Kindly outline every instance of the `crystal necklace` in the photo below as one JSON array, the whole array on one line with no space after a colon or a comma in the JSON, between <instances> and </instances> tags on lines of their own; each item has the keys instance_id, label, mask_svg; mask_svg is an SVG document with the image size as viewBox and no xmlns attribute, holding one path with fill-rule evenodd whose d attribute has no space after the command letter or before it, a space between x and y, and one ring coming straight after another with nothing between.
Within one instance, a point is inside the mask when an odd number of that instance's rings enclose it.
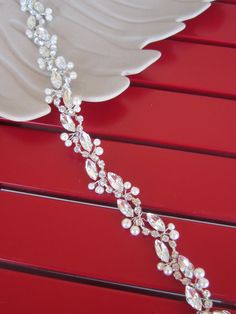
<instances>
[{"instance_id":1,"label":"crystal necklace","mask_svg":"<svg viewBox=\"0 0 236 314\"><path fill-rule=\"evenodd\" d=\"M212 310L213 304L210 291L208 290L209 282L205 275L204 269L199 267L195 268L188 258L180 254L177 250L177 241L179 237L179 233L173 223L166 223L156 214L143 212L140 199L137 197L140 193L139 188L134 186L128 181L124 181L122 177L115 173L106 170L105 163L101 157L103 153L100 139L96 139L92 140L89 134L84 131L83 124L84 117L80 114L81 108L81 97L72 95L71 82L77 78L77 73L73 70L74 64L65 60L64 56L58 55L57 46L57 36L49 34L45 26L49 22L53 19L51 8L45 8L41 2L33 0L20 0L21 11L28 13L26 36L33 41L38 48L40 56L37 61L40 69L49 71L52 87L45 89L45 101L49 104L53 103L59 112L61 124L66 131L61 134L60 138L64 143L66 147L73 147L74 152L81 155L85 160L85 169L89 177L92 181L88 185L88 189L98 194L108 193L114 196L116 200L118 209L124 217L121 222L123 228L129 230L130 234L134 236L138 236L142 235L154 239L154 248L159 261L156 268L167 276L172 276L184 286L186 299L187 303L200 314L229 314L229 312L224 310Z\"/></svg>"}]
</instances>

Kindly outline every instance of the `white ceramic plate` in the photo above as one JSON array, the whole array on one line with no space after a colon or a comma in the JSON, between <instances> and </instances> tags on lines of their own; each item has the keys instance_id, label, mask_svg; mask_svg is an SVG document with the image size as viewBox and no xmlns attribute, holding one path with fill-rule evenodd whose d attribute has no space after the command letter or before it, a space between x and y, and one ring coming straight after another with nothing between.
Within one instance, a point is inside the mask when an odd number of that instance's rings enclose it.
<instances>
[{"instance_id":1,"label":"white ceramic plate","mask_svg":"<svg viewBox=\"0 0 236 314\"><path fill-rule=\"evenodd\" d=\"M123 92L128 87L130 82L126 75L139 73L161 57L160 51L146 50L141 50L149 43L162 40L184 29L185 25L182 21L195 17L210 7L211 0L116 0L48 0L43 3L54 10L54 20L50 23L49 30L59 36L59 49L62 55L75 64L78 78L74 84L74 93L80 94L83 100L94 102L104 101L113 98ZM0 92L0 115L6 118L18 121L31 120L50 113L50 106L44 103L44 89L50 86L49 79L46 73L39 70L36 63L38 52L36 48L25 35L27 14L20 11L18 0L0 0L0 18L1 22L0 31L0 73L1 77Z\"/></svg>"}]
</instances>

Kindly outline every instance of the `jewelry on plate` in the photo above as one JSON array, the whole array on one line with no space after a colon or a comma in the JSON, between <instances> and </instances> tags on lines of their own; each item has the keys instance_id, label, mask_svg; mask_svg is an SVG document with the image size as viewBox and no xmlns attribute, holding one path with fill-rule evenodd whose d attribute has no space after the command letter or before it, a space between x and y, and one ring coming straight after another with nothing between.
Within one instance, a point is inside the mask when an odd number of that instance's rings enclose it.
<instances>
[{"instance_id":1,"label":"jewelry on plate","mask_svg":"<svg viewBox=\"0 0 236 314\"><path fill-rule=\"evenodd\" d=\"M57 43L57 36L49 34L45 26L49 22L53 19L51 8L45 8L41 2L32 0L21 0L20 3L22 12L28 12L26 36L38 47L39 54L38 65L41 70L47 70L50 75L50 79L52 87L45 89L45 100L48 104L53 103L60 113L60 120L65 132L61 133L60 138L64 143L66 147L73 147L74 152L81 155L85 160L85 169L91 181L88 185L88 189L98 194L108 193L115 196L118 208L124 217L121 222L123 228L129 230L130 234L134 236L142 235L154 239L154 248L157 256L160 260L157 265L157 269L162 272L167 276L172 276L184 286L186 300L188 304L200 314L205 314L209 313L218 314L227 314L230 312L223 310L212 310L213 304L210 291L208 290L209 282L205 275L204 269L199 267L195 267L189 259L177 251L177 241L179 237L179 233L173 223L165 223L157 214L147 213L142 210L141 202L138 197L140 190L114 172L106 170L105 163L101 156L103 155L103 150L100 139L96 139L92 140L89 134L84 131L83 125L84 117L80 114L81 108L81 101L80 97L72 94L71 84L77 77L77 73L73 70L74 66L73 62L68 62L64 57L58 54Z\"/></svg>"}]
</instances>

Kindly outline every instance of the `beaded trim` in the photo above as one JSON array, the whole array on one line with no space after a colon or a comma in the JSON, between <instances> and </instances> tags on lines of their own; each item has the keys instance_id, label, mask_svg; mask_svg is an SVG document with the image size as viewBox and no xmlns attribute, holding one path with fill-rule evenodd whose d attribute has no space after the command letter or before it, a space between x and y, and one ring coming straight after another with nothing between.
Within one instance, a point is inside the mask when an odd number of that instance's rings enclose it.
<instances>
[{"instance_id":1,"label":"beaded trim","mask_svg":"<svg viewBox=\"0 0 236 314\"><path fill-rule=\"evenodd\" d=\"M157 269L162 272L167 276L172 276L185 287L185 294L187 303L200 314L229 314L229 312L224 310L220 311L216 310L212 310L213 304L210 291L208 290L209 282L205 275L204 269L199 267L195 268L188 258L180 254L177 250L177 241L179 237L179 233L173 223L165 223L157 214L147 213L142 210L141 202L138 196L140 192L139 188L134 186L117 174L106 170L104 161L101 157L103 153L100 139L96 139L92 140L89 134L84 131L83 124L84 117L80 114L81 108L81 97L72 95L71 82L77 78L77 73L73 70L74 66L73 62L68 62L63 56L57 54L57 35L50 35L45 26L49 22L53 21L52 9L44 7L43 3L33 0L20 0L21 11L28 13L26 36L33 41L38 48L40 56L37 61L40 69L45 70L49 73L52 87L45 89L45 101L49 104L53 103L59 111L61 123L65 130L60 136L66 147L73 147L74 152L81 155L85 158L85 168L88 175L92 182L88 184L88 188L98 194L108 193L113 194L116 199L118 208L125 218L122 219L121 224L123 228L129 230L131 235L136 236L142 235L154 239L154 246L156 254L160 261L157 265Z\"/></svg>"}]
</instances>

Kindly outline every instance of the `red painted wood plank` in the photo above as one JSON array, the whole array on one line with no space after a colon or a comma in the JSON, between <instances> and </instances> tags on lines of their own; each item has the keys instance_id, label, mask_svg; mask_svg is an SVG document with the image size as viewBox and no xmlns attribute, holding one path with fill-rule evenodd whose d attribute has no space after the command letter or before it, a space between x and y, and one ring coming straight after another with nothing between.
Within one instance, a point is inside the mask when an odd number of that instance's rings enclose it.
<instances>
[{"instance_id":1,"label":"red painted wood plank","mask_svg":"<svg viewBox=\"0 0 236 314\"><path fill-rule=\"evenodd\" d=\"M140 84L145 86L160 87L177 90L218 96L219 97L236 98L236 86L235 82L236 62L236 50L232 48L214 46L169 40L166 40L161 42L150 45L149 48L158 49L162 52L162 58L157 62L140 74L132 76L131 77L133 84Z\"/></svg>"},{"instance_id":2,"label":"red painted wood plank","mask_svg":"<svg viewBox=\"0 0 236 314\"><path fill-rule=\"evenodd\" d=\"M111 101L104 102L100 104L94 103L88 103L83 105L83 113L85 117L87 129L89 132L103 137L146 144L179 147L189 150L194 150L212 152L219 154L236 156L236 126L235 122L236 112L236 101L184 94L157 90L131 87L125 93ZM58 112L54 109L50 115L27 123L27 125L47 127L55 126L60 127Z\"/></svg>"},{"instance_id":3,"label":"red painted wood plank","mask_svg":"<svg viewBox=\"0 0 236 314\"><path fill-rule=\"evenodd\" d=\"M185 314L190 313L189 307L183 302L158 298L111 290L73 283L61 281L8 271L0 270L1 304L1 312L5 314L13 314L17 313L32 314L50 314L54 313L63 314L76 314L80 313L87 314L101 313L106 314L114 314L127 313L127 311L131 314L141 314L145 313L154 314L165 313L169 314L176 312ZM230 313L235 314L236 310Z\"/></svg>"},{"instance_id":4,"label":"red painted wood plank","mask_svg":"<svg viewBox=\"0 0 236 314\"><path fill-rule=\"evenodd\" d=\"M235 222L236 186L235 182L236 172L236 160L211 156L130 144L118 143L105 140L103 144L106 154L105 158L108 166L108 171L117 171L126 180L130 180L141 189L141 196L144 207L187 216L201 217L225 221ZM73 198L78 197L84 199L112 202L111 196L99 196L87 189L88 178L84 168L84 161L70 149L66 149L59 139L59 135L52 133L21 128L17 127L0 126L1 161L0 166L1 182L5 184L13 184L23 188L33 189L42 192L63 194Z\"/></svg>"},{"instance_id":5,"label":"red painted wood plank","mask_svg":"<svg viewBox=\"0 0 236 314\"><path fill-rule=\"evenodd\" d=\"M213 3L212 7L208 10L195 19L186 22L187 26L186 29L182 32L176 35L175 38L194 41L200 41L213 44L231 46L236 47L236 29L235 25L236 15L236 9L235 5L226 3L219 3L215 2L217 3Z\"/></svg>"},{"instance_id":6,"label":"red painted wood plank","mask_svg":"<svg viewBox=\"0 0 236 314\"><path fill-rule=\"evenodd\" d=\"M155 254L153 244L154 240L142 236L135 238L120 226L121 214L117 211L107 208L23 195L4 192L0 192L1 207L0 214L0 238L6 240L0 242L0 258L9 260L39 267L101 279L126 284L180 293L184 290L173 278L168 278L156 270L156 264L158 260ZM211 290L215 298L233 303L236 299L236 271L232 264L236 257L236 252L233 248L236 238L236 233L234 228L182 220L171 218L164 219L174 222L181 235L178 246L178 250L189 257L196 266L200 265L206 269L207 276L211 283ZM228 266L219 271L226 263Z\"/></svg>"}]
</instances>

